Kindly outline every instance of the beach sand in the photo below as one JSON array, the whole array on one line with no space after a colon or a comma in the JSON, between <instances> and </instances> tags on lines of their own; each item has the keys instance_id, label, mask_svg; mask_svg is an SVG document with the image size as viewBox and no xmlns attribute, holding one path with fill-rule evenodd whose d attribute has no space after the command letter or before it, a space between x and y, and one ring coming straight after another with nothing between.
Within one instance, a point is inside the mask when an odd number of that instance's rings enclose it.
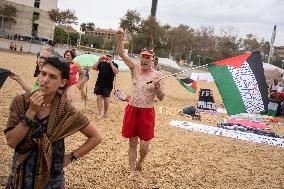
<instances>
[{"instance_id":1,"label":"beach sand","mask_svg":"<svg viewBox=\"0 0 284 189\"><path fill-rule=\"evenodd\" d=\"M153 187L153 182L157 182L156 186L161 189L214 188L218 189L239 188L251 189L256 188L284 188L284 149L274 146L253 143L190 131L169 126L170 120L190 120L178 114L179 110L186 106L197 104L198 94L189 93L173 78L165 79L165 86L166 96L164 100L155 104L156 116L155 138L151 142L149 154L146 159L142 172L138 172L137 176L131 181L127 179L128 171L128 157L127 153L128 141L121 136L121 126L126 102L119 101L112 95L109 113L107 118L99 120L97 118L98 114L96 104L96 98L93 92L93 87L98 74L92 71L90 80L88 84L88 94L89 98L85 107L78 94L75 106L86 114L92 124L100 130L103 137L102 143L94 150L87 155L65 168L66 188L113 188L131 188L144 189ZM24 92L16 82L8 78L0 92L0 187L3 188L10 170L13 151L7 144L3 131L6 126L9 105L13 97ZM30 85L36 80L33 76L35 66L35 55L26 55L4 52L0 52L0 67L12 70L19 74ZM116 88L130 94L131 88L130 72L120 72L117 77ZM81 134L77 133L65 139L67 152L77 149L86 138ZM217 107L223 103L214 83L198 82L198 87L212 89ZM205 115L201 121L206 124L214 125L225 117L225 115ZM280 134L284 134L284 125L272 128Z\"/></svg>"}]
</instances>

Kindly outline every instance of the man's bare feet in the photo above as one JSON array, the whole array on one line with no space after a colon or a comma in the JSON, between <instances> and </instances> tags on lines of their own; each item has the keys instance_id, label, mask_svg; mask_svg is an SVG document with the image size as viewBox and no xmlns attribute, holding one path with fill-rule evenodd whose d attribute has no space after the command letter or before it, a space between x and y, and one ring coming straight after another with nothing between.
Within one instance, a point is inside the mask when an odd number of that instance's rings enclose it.
<instances>
[{"instance_id":1,"label":"man's bare feet","mask_svg":"<svg viewBox=\"0 0 284 189\"><path fill-rule=\"evenodd\" d=\"M135 171L136 169L136 171L140 171L140 173L143 169L142 168L142 163L137 162L136 165Z\"/></svg>"},{"instance_id":2,"label":"man's bare feet","mask_svg":"<svg viewBox=\"0 0 284 189\"><path fill-rule=\"evenodd\" d=\"M129 181L130 180L133 180L135 175L135 171L131 172L130 172L128 176Z\"/></svg>"},{"instance_id":3,"label":"man's bare feet","mask_svg":"<svg viewBox=\"0 0 284 189\"><path fill-rule=\"evenodd\" d=\"M96 118L100 119L104 118L104 115L100 115Z\"/></svg>"}]
</instances>

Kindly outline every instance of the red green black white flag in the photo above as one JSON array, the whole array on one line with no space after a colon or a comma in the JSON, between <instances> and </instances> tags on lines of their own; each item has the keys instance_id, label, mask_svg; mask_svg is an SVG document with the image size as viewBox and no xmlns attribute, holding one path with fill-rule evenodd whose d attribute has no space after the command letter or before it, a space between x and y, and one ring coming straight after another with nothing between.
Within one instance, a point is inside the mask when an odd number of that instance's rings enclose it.
<instances>
[{"instance_id":1,"label":"red green black white flag","mask_svg":"<svg viewBox=\"0 0 284 189\"><path fill-rule=\"evenodd\" d=\"M196 81L193 80L189 78L179 79L178 77L177 79L182 86L188 91L192 93L195 93L197 88Z\"/></svg>"},{"instance_id":2,"label":"red green black white flag","mask_svg":"<svg viewBox=\"0 0 284 189\"><path fill-rule=\"evenodd\" d=\"M256 51L252 53L249 52L242 55L222 60L209 64L208 68L212 75L222 98L227 111L229 115L233 115L241 113L257 113L267 111L268 105L268 88L264 74L263 64L262 64L260 52Z\"/></svg>"}]
</instances>

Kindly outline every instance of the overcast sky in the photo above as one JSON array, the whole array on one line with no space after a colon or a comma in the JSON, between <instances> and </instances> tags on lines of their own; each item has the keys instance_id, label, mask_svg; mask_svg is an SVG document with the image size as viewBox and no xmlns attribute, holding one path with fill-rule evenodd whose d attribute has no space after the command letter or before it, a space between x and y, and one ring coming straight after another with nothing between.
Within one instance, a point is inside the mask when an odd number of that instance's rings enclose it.
<instances>
[{"instance_id":1,"label":"overcast sky","mask_svg":"<svg viewBox=\"0 0 284 189\"><path fill-rule=\"evenodd\" d=\"M277 32L275 41L275 45L280 46L278 45L284 46L284 0L199 0L158 0L157 12L156 16L161 25L168 24L172 26L176 26L180 24L184 24L192 27L196 29L203 25L208 26L214 26L217 33L221 27L232 26L234 30L233 34L237 34L239 37L243 37L248 33L252 33L259 39L263 38L267 41L270 41L273 28L274 25L277 25ZM96 27L118 29L120 19L125 15L128 9L137 10L140 14L142 18L146 19L150 14L152 0L58 0L58 7L60 10L69 8L74 10L79 20L79 23L86 22L94 22Z\"/></svg>"}]
</instances>

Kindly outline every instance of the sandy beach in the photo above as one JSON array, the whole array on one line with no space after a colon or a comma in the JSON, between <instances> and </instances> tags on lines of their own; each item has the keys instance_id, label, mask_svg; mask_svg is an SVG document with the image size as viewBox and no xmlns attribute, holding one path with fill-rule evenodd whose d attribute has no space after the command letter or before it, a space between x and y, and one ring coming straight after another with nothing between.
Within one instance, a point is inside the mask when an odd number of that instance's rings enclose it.
<instances>
[{"instance_id":1,"label":"sandy beach","mask_svg":"<svg viewBox=\"0 0 284 189\"><path fill-rule=\"evenodd\" d=\"M127 152L128 140L122 137L120 133L124 110L126 103L118 100L112 95L108 118L97 120L98 113L96 103L96 97L93 93L93 88L98 74L92 70L90 80L87 85L89 98L86 107L77 94L77 99L74 105L87 115L93 125L99 129L103 137L102 143L92 152L65 168L66 188L80 189L89 188L116 189L121 188L144 189L153 187L153 181L157 182L157 187L161 189L215 188L220 189L238 188L251 189L284 189L284 149L275 146L253 143L190 131L169 126L170 120L190 120L178 114L179 110L186 106L196 105L198 98L198 92L194 95L188 92L173 78L165 79L165 88L166 96L164 101L155 103L156 117L155 138L151 141L150 152L144 164L143 171L138 173L133 181L127 180L128 170L128 157ZM13 97L24 92L16 82L8 78L0 91L0 187L3 188L10 170L13 151L7 144L3 131L5 129L8 116L8 109ZM0 52L0 67L12 70L21 76L25 82L31 85L35 81L34 74L36 55L27 55L5 52ZM129 72L119 72L115 87L130 95L131 89L131 80ZM67 153L73 150L84 142L84 137L80 132L65 139ZM198 82L198 88L209 88L213 90L214 97L217 107L223 103L214 83ZM219 115L204 115L200 122L214 126L227 115L217 114ZM284 125L272 127L274 131L284 136Z\"/></svg>"}]
</instances>

